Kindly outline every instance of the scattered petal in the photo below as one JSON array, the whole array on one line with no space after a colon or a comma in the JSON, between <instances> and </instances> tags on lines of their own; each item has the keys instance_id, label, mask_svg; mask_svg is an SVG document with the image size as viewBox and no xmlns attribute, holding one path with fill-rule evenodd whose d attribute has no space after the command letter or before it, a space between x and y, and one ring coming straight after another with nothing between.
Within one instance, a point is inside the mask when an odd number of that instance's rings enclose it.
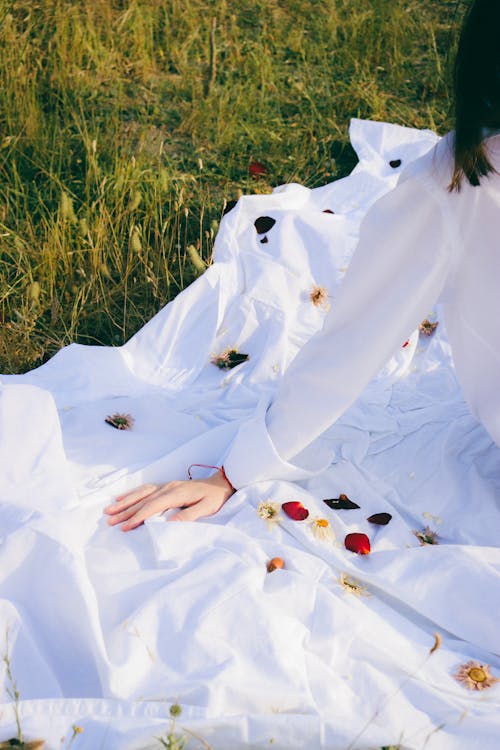
<instances>
[{"instance_id":1,"label":"scattered petal","mask_svg":"<svg viewBox=\"0 0 500 750\"><path fill-rule=\"evenodd\" d=\"M435 331L439 324L438 322L432 322L427 319L425 319L419 326L420 333L426 336L431 336Z\"/></svg>"},{"instance_id":2,"label":"scattered petal","mask_svg":"<svg viewBox=\"0 0 500 750\"><path fill-rule=\"evenodd\" d=\"M392 515L388 513L378 513L370 516L367 520L371 523L378 525L382 525L384 526L388 524L392 519Z\"/></svg>"},{"instance_id":3,"label":"scattered petal","mask_svg":"<svg viewBox=\"0 0 500 750\"><path fill-rule=\"evenodd\" d=\"M420 531L414 530L413 533L419 540L422 546L427 545L436 545L440 543L437 540L439 537L438 533L430 529L427 525L423 530Z\"/></svg>"},{"instance_id":4,"label":"scattered petal","mask_svg":"<svg viewBox=\"0 0 500 750\"><path fill-rule=\"evenodd\" d=\"M324 209L323 212L324 213L328 214L332 214L332 215L336 213L332 210L328 209Z\"/></svg>"},{"instance_id":5,"label":"scattered petal","mask_svg":"<svg viewBox=\"0 0 500 750\"><path fill-rule=\"evenodd\" d=\"M251 161L249 165L249 172L252 177L257 178L267 175L267 168L262 162L256 161Z\"/></svg>"},{"instance_id":6,"label":"scattered petal","mask_svg":"<svg viewBox=\"0 0 500 750\"><path fill-rule=\"evenodd\" d=\"M442 639L441 635L437 632L435 633L434 634L434 643L429 653L432 654L440 648L442 644Z\"/></svg>"},{"instance_id":7,"label":"scattered petal","mask_svg":"<svg viewBox=\"0 0 500 750\"><path fill-rule=\"evenodd\" d=\"M459 667L453 676L456 681L460 683L466 688L470 690L483 690L491 687L500 680L492 675L490 670L490 666L472 660Z\"/></svg>"},{"instance_id":8,"label":"scattered petal","mask_svg":"<svg viewBox=\"0 0 500 750\"><path fill-rule=\"evenodd\" d=\"M105 422L111 426L119 430L130 430L134 423L134 418L129 414L114 413L116 414L109 415L105 418Z\"/></svg>"},{"instance_id":9,"label":"scattered petal","mask_svg":"<svg viewBox=\"0 0 500 750\"><path fill-rule=\"evenodd\" d=\"M280 557L273 557L267 564L267 569L268 573L270 573L278 569L283 569L285 566L284 560Z\"/></svg>"},{"instance_id":10,"label":"scattered petal","mask_svg":"<svg viewBox=\"0 0 500 750\"><path fill-rule=\"evenodd\" d=\"M316 517L311 520L311 528L313 535L317 538L322 541L332 541L335 537L333 530L328 520L324 518L320 517Z\"/></svg>"},{"instance_id":11,"label":"scattered petal","mask_svg":"<svg viewBox=\"0 0 500 750\"><path fill-rule=\"evenodd\" d=\"M211 359L212 364L216 365L220 369L224 369L226 370L231 369L250 359L249 355L241 353L237 350L233 348L229 348L220 354Z\"/></svg>"},{"instance_id":12,"label":"scattered petal","mask_svg":"<svg viewBox=\"0 0 500 750\"><path fill-rule=\"evenodd\" d=\"M409 339L408 341L407 339L406 341L402 346L402 348L406 348L410 343Z\"/></svg>"},{"instance_id":13,"label":"scattered petal","mask_svg":"<svg viewBox=\"0 0 500 750\"><path fill-rule=\"evenodd\" d=\"M289 501L281 505L282 509L288 517L295 521L301 521L306 519L309 515L309 511L303 506L301 502L297 501Z\"/></svg>"},{"instance_id":14,"label":"scattered petal","mask_svg":"<svg viewBox=\"0 0 500 750\"><path fill-rule=\"evenodd\" d=\"M280 508L279 504L273 503L269 501L261 501L257 508L257 515L264 520L265 520L269 528L271 528L280 521Z\"/></svg>"},{"instance_id":15,"label":"scattered petal","mask_svg":"<svg viewBox=\"0 0 500 750\"><path fill-rule=\"evenodd\" d=\"M332 509L357 509L361 507L354 502L349 499L346 494L340 494L338 499L325 499L322 501Z\"/></svg>"},{"instance_id":16,"label":"scattered petal","mask_svg":"<svg viewBox=\"0 0 500 750\"><path fill-rule=\"evenodd\" d=\"M260 240L261 244L266 244L270 241L269 240L267 236L264 236L263 239Z\"/></svg>"},{"instance_id":17,"label":"scattered petal","mask_svg":"<svg viewBox=\"0 0 500 750\"><path fill-rule=\"evenodd\" d=\"M329 309L328 296L328 290L324 287L318 286L314 286L309 296L311 301L314 306L323 308L325 311Z\"/></svg>"},{"instance_id":18,"label":"scattered petal","mask_svg":"<svg viewBox=\"0 0 500 750\"><path fill-rule=\"evenodd\" d=\"M271 230L276 223L276 220L271 217L267 216L260 216L255 220L254 225L256 230L258 234L264 234Z\"/></svg>"},{"instance_id":19,"label":"scattered petal","mask_svg":"<svg viewBox=\"0 0 500 750\"><path fill-rule=\"evenodd\" d=\"M367 535L363 533L350 533L345 537L344 544L347 550L361 555L365 555L369 554L371 550L370 541Z\"/></svg>"},{"instance_id":20,"label":"scattered petal","mask_svg":"<svg viewBox=\"0 0 500 750\"><path fill-rule=\"evenodd\" d=\"M389 165L392 167L390 168L396 169L400 167L402 163L401 159L394 159L389 162Z\"/></svg>"},{"instance_id":21,"label":"scattered petal","mask_svg":"<svg viewBox=\"0 0 500 750\"><path fill-rule=\"evenodd\" d=\"M369 593L367 589L366 585L362 584L355 578L351 577L344 573L340 574L339 582L346 592L350 593L356 596L369 596Z\"/></svg>"}]
</instances>

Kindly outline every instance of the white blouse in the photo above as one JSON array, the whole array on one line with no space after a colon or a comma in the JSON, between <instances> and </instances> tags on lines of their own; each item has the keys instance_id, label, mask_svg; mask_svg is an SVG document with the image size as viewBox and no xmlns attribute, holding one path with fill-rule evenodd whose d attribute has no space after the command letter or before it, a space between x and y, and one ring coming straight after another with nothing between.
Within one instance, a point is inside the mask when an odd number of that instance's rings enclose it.
<instances>
[{"instance_id":1,"label":"white blouse","mask_svg":"<svg viewBox=\"0 0 500 750\"><path fill-rule=\"evenodd\" d=\"M345 412L393 353L425 317L438 299L444 304L446 326L458 378L471 410L500 446L500 175L493 173L476 188L465 181L459 194L447 192L453 169L452 134L447 136L429 153L407 167L395 189L375 203L363 221L359 243L335 303L326 318L323 329L302 348L279 383L272 402L262 404L254 417L242 425L224 461L227 476L236 488L265 479L303 480L323 469L328 462L312 443ZM500 135L486 140L491 161L500 173Z\"/></svg>"}]
</instances>

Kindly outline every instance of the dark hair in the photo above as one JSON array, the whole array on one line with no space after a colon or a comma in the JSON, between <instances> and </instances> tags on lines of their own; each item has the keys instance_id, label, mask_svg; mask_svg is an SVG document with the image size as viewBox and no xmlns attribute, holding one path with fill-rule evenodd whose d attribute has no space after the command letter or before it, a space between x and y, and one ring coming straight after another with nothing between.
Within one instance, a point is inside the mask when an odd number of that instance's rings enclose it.
<instances>
[{"instance_id":1,"label":"dark hair","mask_svg":"<svg viewBox=\"0 0 500 750\"><path fill-rule=\"evenodd\" d=\"M500 128L500 0L474 0L463 24L455 64L455 141L454 145L455 167L449 191L460 190L464 177L474 186L479 186L481 178L495 171L489 159L484 139L484 128Z\"/></svg>"}]
</instances>

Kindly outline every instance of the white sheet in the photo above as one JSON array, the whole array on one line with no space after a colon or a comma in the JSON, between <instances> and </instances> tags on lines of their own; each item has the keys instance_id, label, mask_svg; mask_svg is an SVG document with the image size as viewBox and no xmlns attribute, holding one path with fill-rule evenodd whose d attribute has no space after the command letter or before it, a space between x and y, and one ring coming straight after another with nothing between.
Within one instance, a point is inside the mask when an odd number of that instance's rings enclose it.
<instances>
[{"instance_id":1,"label":"white sheet","mask_svg":"<svg viewBox=\"0 0 500 750\"><path fill-rule=\"evenodd\" d=\"M468 410L456 382L442 321L432 339L413 336L325 438L325 448L334 449L335 462L320 475L302 482L264 482L238 491L215 518L171 526L158 516L128 535L107 526L101 511L113 496L142 482L185 478L189 463L220 463L242 422L267 400L297 351L323 323L325 310L310 303L312 286L326 286L333 297L355 246L360 219L374 200L396 183L398 170L387 166L391 159L414 159L434 145L435 135L382 124L353 121L352 140L362 160L351 177L316 190L290 184L267 196L245 196L222 222L213 266L123 347L112 349L71 345L33 373L2 377L0 396L0 649L8 627L12 670L21 695L20 711L26 737L45 737L49 748L59 748L75 723L85 728L74 741L75 750L148 748L166 726L169 702L182 704L181 725L199 733L218 750L245 748L371 749L396 743L409 750L497 750L500 733L500 683L482 692L468 691L452 678L459 665L473 659L488 665L500 678L498 508L500 493L500 451ZM260 501L280 503L295 499L332 524L336 541L315 538L311 524L285 518L271 530L256 512ZM230 345L251 356L247 364L220 372L209 360ZM343 548L345 534L362 531L371 536L372 554L360 557ZM0 740L16 735L13 710L4 691L0 708ZM114 412L130 413L136 421L130 431L113 430L103 419ZM322 501L344 492L362 508L332 511ZM255 218L272 214L277 221L264 245L254 227ZM421 546L413 532L429 526L439 533L440 544ZM358 597L341 586L342 572L367 587ZM385 510L394 516L388 526L373 526L366 517ZM286 568L267 574L266 562L279 555ZM435 631L442 635L442 646L430 656ZM2 683L9 687L4 663Z\"/></svg>"}]
</instances>

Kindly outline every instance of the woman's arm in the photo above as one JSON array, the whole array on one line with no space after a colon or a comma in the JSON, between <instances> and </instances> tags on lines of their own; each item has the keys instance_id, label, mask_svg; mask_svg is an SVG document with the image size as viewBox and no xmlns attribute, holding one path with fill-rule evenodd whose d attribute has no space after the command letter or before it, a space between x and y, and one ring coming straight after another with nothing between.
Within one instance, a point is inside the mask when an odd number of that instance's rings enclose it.
<instances>
[{"instance_id":1,"label":"woman's arm","mask_svg":"<svg viewBox=\"0 0 500 750\"><path fill-rule=\"evenodd\" d=\"M256 481L270 478L295 479L306 478L319 469L310 460L302 461L299 454L336 421L361 393L368 383L427 314L439 296L448 275L452 250L441 208L433 195L420 180L413 178L404 181L372 207L362 224L360 240L337 298L333 303L322 330L303 347L284 375L266 414L261 412L242 426L224 462L229 481L237 488Z\"/></svg>"},{"instance_id":2,"label":"woman's arm","mask_svg":"<svg viewBox=\"0 0 500 750\"><path fill-rule=\"evenodd\" d=\"M263 479L303 479L322 468L301 460L300 453L339 418L428 312L438 297L445 283L450 264L451 249L440 207L431 193L417 180L411 178L373 205L362 224L360 240L337 298L333 303L322 330L304 346L286 372L267 411L263 409L242 425L223 463L229 483L220 472L201 482L170 482L164 485L147 485L119 498L107 510L110 525L121 524L124 531L134 528L154 514L173 508L185 508L174 516L174 520L193 520L216 513L236 489Z\"/></svg>"}]
</instances>

